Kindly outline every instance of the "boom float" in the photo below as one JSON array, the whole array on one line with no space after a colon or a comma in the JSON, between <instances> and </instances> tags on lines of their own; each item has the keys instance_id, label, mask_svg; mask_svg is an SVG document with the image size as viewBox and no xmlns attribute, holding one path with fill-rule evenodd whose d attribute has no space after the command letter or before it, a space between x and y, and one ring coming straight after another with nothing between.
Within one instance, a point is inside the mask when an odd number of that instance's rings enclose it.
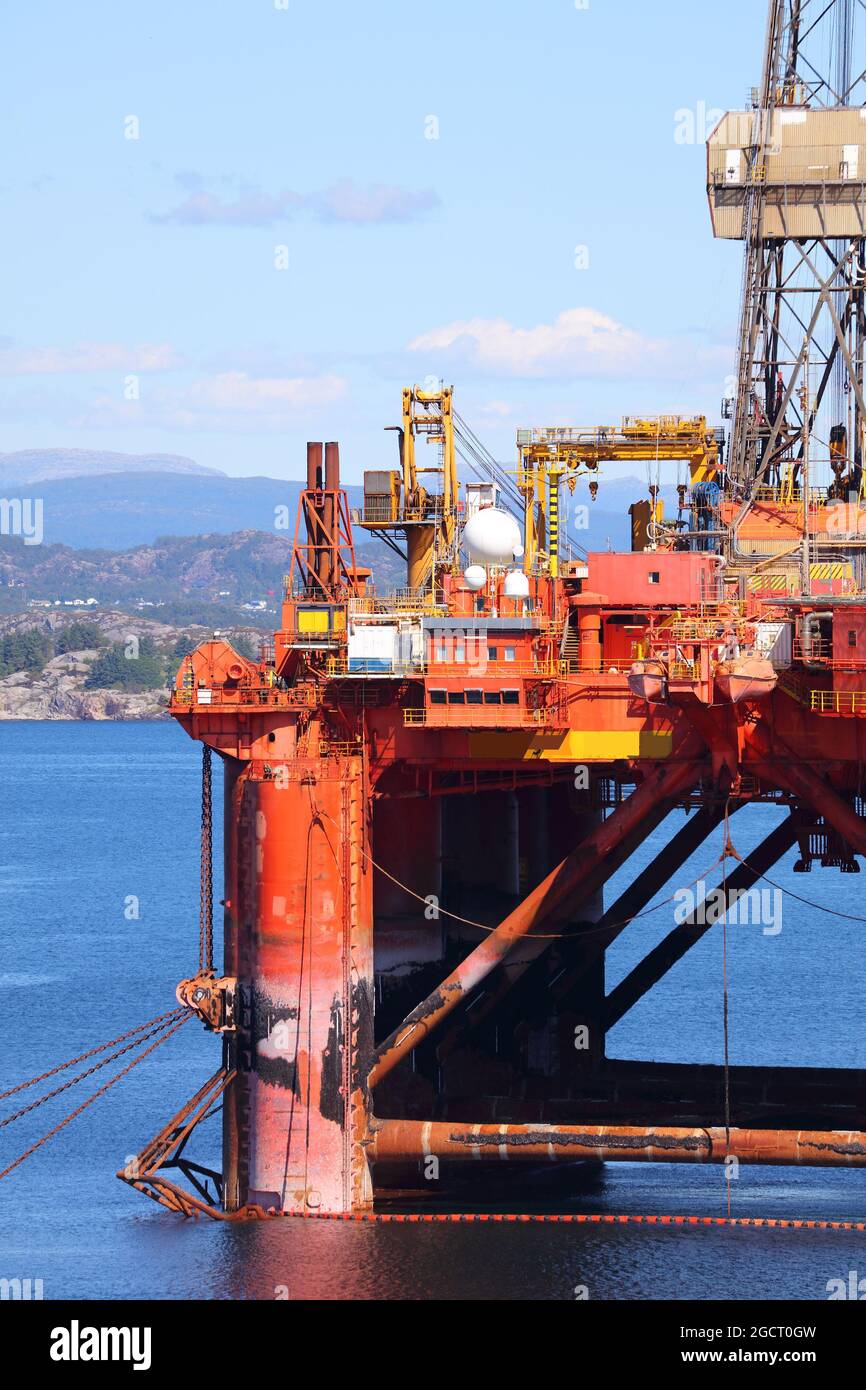
<instances>
[{"instance_id":1,"label":"boom float","mask_svg":"<svg viewBox=\"0 0 866 1390\"><path fill-rule=\"evenodd\" d=\"M170 1209L219 1213L364 1213L391 1184L497 1162L569 1160L866 1164L864 1073L611 1061L605 1035L794 846L803 873L817 865L855 873L866 850L866 570L864 343L866 143L864 7L833 0L771 0L763 80L749 110L726 114L708 141L708 193L715 234L746 243L738 375L719 430L696 417L627 418L621 427L522 429L513 475L494 462L455 411L451 389L404 391L397 467L366 473L363 509L350 514L336 444L311 444L280 629L257 661L213 639L182 662L170 712L204 749L202 965L178 998L222 1038L223 1065L123 1176ZM605 949L666 891L710 834L754 802L778 807L780 821L747 860L736 859L728 832L716 911L700 904L606 996ZM641 459L650 471L649 495L632 506L632 552L583 554L570 540L564 503L582 479L594 500L605 467ZM223 760L225 777L224 963L218 976L210 943L210 749ZM353 536L362 527L406 560L406 587L381 594L356 559ZM656 857L606 909L604 885L677 807L691 813ZM182 1156L196 1124L222 1102L223 1170L208 1173ZM662 466L681 468L675 509L666 515Z\"/></svg>"}]
</instances>

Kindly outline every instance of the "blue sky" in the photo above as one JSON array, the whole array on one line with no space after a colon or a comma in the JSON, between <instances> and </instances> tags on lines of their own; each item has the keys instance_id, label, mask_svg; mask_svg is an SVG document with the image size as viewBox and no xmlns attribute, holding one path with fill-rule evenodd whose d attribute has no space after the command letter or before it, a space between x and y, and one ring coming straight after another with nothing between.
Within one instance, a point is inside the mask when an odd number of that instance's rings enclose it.
<instances>
[{"instance_id":1,"label":"blue sky","mask_svg":"<svg viewBox=\"0 0 866 1390\"><path fill-rule=\"evenodd\" d=\"M0 452L52 446L182 454L231 473L299 477L306 438L338 438L348 478L393 461L394 441L381 430L397 421L402 385L436 375L455 385L457 408L501 459L512 458L517 426L614 423L625 413L694 409L715 418L733 360L742 248L712 240L705 197L705 112L739 106L759 78L766 6L759 0L729 0L724 11L689 0L588 0L440 0L435 4L304 0L149 0L146 5L45 0L7 10L0 29L5 61L0 100L3 294L0 298ZM697 141L683 144L684 112L692 112Z\"/></svg>"}]
</instances>

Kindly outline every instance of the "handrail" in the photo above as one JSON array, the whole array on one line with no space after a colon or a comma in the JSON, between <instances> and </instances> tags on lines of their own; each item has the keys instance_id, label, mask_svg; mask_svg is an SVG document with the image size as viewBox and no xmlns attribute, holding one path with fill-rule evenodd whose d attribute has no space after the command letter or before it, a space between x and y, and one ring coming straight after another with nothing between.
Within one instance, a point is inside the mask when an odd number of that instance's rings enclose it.
<instances>
[{"instance_id":1,"label":"handrail","mask_svg":"<svg viewBox=\"0 0 866 1390\"><path fill-rule=\"evenodd\" d=\"M555 710L530 709L520 706L472 706L468 705L446 706L420 708L404 708L403 713L404 727L491 728L536 728L545 727L553 723Z\"/></svg>"},{"instance_id":2,"label":"handrail","mask_svg":"<svg viewBox=\"0 0 866 1390\"><path fill-rule=\"evenodd\" d=\"M851 715L866 714L866 691L853 691L849 692L815 690L811 691L811 708L813 712Z\"/></svg>"}]
</instances>

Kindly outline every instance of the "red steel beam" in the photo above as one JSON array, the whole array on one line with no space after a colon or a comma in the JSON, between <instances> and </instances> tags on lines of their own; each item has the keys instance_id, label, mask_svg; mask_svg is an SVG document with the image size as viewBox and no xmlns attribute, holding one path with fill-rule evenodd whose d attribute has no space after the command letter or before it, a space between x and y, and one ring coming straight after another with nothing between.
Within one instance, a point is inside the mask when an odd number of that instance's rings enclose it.
<instances>
[{"instance_id":1,"label":"red steel beam","mask_svg":"<svg viewBox=\"0 0 866 1390\"><path fill-rule=\"evenodd\" d=\"M866 856L866 822L855 811L849 802L837 793L829 783L776 739L771 750L768 734L761 725L755 725L748 731L747 750L754 760L744 764L743 770L754 774L799 798L817 812L862 856Z\"/></svg>"},{"instance_id":2,"label":"red steel beam","mask_svg":"<svg viewBox=\"0 0 866 1390\"><path fill-rule=\"evenodd\" d=\"M604 882L605 861L615 856L621 842L654 813L660 801L674 799L695 785L701 770L690 760L667 763L651 770L633 793L537 886L503 922L473 950L433 993L420 1003L376 1051L367 1080L371 1090L426 1037L506 958L516 943L526 938L577 894L594 875L600 873ZM694 755L695 744L684 756Z\"/></svg>"},{"instance_id":3,"label":"red steel beam","mask_svg":"<svg viewBox=\"0 0 866 1390\"><path fill-rule=\"evenodd\" d=\"M603 1017L606 1031L610 1031L634 1005L640 1001L706 933L714 928L722 917L695 912L668 933L607 996ZM727 880L728 904L733 900L731 895L747 891L796 843L798 823L796 816L788 816L765 840L750 853L748 863L740 864Z\"/></svg>"},{"instance_id":4,"label":"red steel beam","mask_svg":"<svg viewBox=\"0 0 866 1390\"><path fill-rule=\"evenodd\" d=\"M866 1133L859 1131L805 1131L770 1129L689 1128L614 1126L511 1125L384 1120L375 1122L370 1156L378 1161L417 1161L432 1157L460 1161L496 1160L605 1161L690 1163L723 1163L729 1156L751 1163L771 1165L866 1166Z\"/></svg>"},{"instance_id":5,"label":"red steel beam","mask_svg":"<svg viewBox=\"0 0 866 1390\"><path fill-rule=\"evenodd\" d=\"M663 856L659 855L598 923L572 923L575 932L569 940L573 948L581 947L581 963L569 973L570 988L579 983L610 943L628 924L628 918L640 912L656 893L656 888L651 886L644 897L645 885L659 881L658 866ZM485 992L463 1019L443 1039L437 1052L441 1062L454 1052L468 1035L496 1010L504 999L554 943L540 936L530 947L525 945L521 960L509 962L507 969L501 972L497 984ZM631 855L637 846L663 822L673 809L675 802L660 801L654 811L630 838L621 842L616 857L608 856L605 865L605 876L610 877ZM695 823L702 817L693 817L685 826L692 849L696 848L724 815L720 809L717 820L703 819L699 839L694 834ZM570 903L572 919L579 914L585 903L598 888L590 880ZM568 990L562 989L560 980L556 986L549 986L552 997L564 997ZM663 886L675 871L676 865L670 860L672 867L661 876L659 886ZM674 857L683 835L681 831L669 848ZM581 929L589 934L581 941ZM680 864L689 856L684 854Z\"/></svg>"}]
</instances>

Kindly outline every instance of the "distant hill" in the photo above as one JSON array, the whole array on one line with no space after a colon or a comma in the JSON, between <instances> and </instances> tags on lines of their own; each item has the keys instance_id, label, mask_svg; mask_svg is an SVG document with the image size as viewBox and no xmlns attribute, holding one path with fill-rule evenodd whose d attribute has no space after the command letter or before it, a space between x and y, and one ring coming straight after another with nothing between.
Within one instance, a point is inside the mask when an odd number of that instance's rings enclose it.
<instances>
[{"instance_id":1,"label":"distant hill","mask_svg":"<svg viewBox=\"0 0 866 1390\"><path fill-rule=\"evenodd\" d=\"M40 479L36 495L44 501L44 541L77 547L123 551L136 546L153 544L159 537L228 534L241 530L272 531L278 508L287 508L292 526L302 482L260 477L239 478L204 470L200 472L142 470ZM597 502L591 503L585 485L579 485L573 503L566 493L570 518L576 505L587 505L589 532L572 530L575 540L586 548L607 549L608 539L616 549L630 548L629 504L648 493L646 483L636 479L602 482ZM1 492L6 498L35 496L32 485L8 485ZM358 485L346 488L351 507L362 506L362 490ZM662 488L668 510L677 503L674 489Z\"/></svg>"},{"instance_id":2,"label":"distant hill","mask_svg":"<svg viewBox=\"0 0 866 1390\"><path fill-rule=\"evenodd\" d=\"M221 471L205 467L184 456L169 454L154 454L134 455L104 451L94 451L65 448L53 448L0 453L0 487L59 478L90 477L95 475L141 473L147 474L162 473L225 476Z\"/></svg>"},{"instance_id":3,"label":"distant hill","mask_svg":"<svg viewBox=\"0 0 866 1390\"><path fill-rule=\"evenodd\" d=\"M154 544L125 550L77 549L58 544L27 545L18 537L0 537L0 611L19 612L34 601L64 604L96 598L98 605L115 605L152 613L167 622L218 624L241 618L271 628L281 602L283 578L291 565L292 533L248 530L223 535L167 538ZM382 544L373 542L356 546L357 562L373 567L378 581L386 590L402 582L401 563Z\"/></svg>"},{"instance_id":4,"label":"distant hill","mask_svg":"<svg viewBox=\"0 0 866 1390\"><path fill-rule=\"evenodd\" d=\"M44 541L82 548L122 550L152 543L161 536L190 536L251 530L266 531L274 529L277 507L288 507L292 529L302 483L261 477L233 478L212 472L202 476L180 472L147 472L143 471L42 480L36 492L29 486L7 486L2 495L8 498L37 496L43 500ZM350 486L347 490L351 506L362 505L362 489Z\"/></svg>"}]
</instances>

